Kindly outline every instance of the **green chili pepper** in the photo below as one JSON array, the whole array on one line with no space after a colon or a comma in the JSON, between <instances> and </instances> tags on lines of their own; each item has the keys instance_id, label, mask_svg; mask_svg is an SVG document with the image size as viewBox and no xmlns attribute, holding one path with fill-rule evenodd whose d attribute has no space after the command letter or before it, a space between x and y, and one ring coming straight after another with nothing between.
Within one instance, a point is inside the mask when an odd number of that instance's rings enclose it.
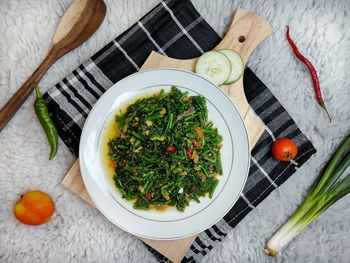
<instances>
[{"instance_id":1,"label":"green chili pepper","mask_svg":"<svg viewBox=\"0 0 350 263\"><path fill-rule=\"evenodd\" d=\"M51 152L48 160L52 160L56 154L58 147L58 137L57 130L51 118L45 101L42 97L42 95L37 85L34 86L36 95L36 99L34 103L34 108L37 116L43 128L48 140L50 145L51 145Z\"/></svg>"}]
</instances>

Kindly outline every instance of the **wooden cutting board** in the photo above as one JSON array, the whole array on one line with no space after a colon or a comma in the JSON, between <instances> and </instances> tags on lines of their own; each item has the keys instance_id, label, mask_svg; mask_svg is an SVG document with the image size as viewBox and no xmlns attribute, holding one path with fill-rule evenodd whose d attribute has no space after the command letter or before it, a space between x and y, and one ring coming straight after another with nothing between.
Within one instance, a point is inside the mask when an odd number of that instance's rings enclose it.
<instances>
[{"instance_id":1,"label":"wooden cutting board","mask_svg":"<svg viewBox=\"0 0 350 263\"><path fill-rule=\"evenodd\" d=\"M232 22L224 38L215 49L230 48L235 50L240 53L245 64L254 49L267 37L272 33L272 29L268 23L255 14L243 9L238 9L235 14ZM265 130L265 126L259 118L255 114L253 110L249 105L246 99L243 87L243 76L238 81L231 85L221 87L232 100L238 109L242 116L248 132L250 149L255 145L257 141ZM196 236L192 236L184 239L169 241L163 241L151 240L140 238L143 241L165 256L173 262L180 262L184 256L194 240ZM179 60L163 56L155 52L152 52L140 70L155 68L166 67L183 69L193 71L197 59ZM94 206L93 202L90 198L86 190L80 173L79 164L79 160L77 160L64 178L62 184L91 205Z\"/></svg>"}]
</instances>

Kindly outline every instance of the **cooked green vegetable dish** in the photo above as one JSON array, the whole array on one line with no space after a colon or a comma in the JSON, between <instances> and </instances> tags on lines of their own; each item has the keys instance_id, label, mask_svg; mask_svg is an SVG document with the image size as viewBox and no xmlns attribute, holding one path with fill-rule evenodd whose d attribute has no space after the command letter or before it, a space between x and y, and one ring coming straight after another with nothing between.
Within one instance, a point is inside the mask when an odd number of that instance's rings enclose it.
<instances>
[{"instance_id":1,"label":"cooked green vegetable dish","mask_svg":"<svg viewBox=\"0 0 350 263\"><path fill-rule=\"evenodd\" d=\"M162 90L154 96L139 99L127 108L126 112L116 115L116 121L119 125L120 135L108 142L109 154L115 164L115 171L114 182L126 200L134 200L134 209L146 209L153 208L162 209L168 206L175 206L180 212L184 210L191 200L200 201L200 197L208 193L211 198L218 183L218 175L222 174L220 152L222 137L214 127L212 122L208 120L208 112L205 98L201 96L188 97L188 92L182 92L173 86L170 93L166 93Z\"/></svg>"}]
</instances>

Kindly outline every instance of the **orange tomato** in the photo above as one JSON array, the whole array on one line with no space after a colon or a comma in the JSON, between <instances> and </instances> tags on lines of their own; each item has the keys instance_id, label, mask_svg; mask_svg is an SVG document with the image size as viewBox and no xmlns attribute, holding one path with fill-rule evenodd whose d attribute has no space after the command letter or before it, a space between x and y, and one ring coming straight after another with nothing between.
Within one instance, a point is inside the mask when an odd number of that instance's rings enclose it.
<instances>
[{"instance_id":1,"label":"orange tomato","mask_svg":"<svg viewBox=\"0 0 350 263\"><path fill-rule=\"evenodd\" d=\"M275 159L276 159L280 161L289 161L294 159L297 154L298 150L297 147L293 141L287 138L280 138L273 142L272 147L272 153Z\"/></svg>"},{"instance_id":2,"label":"orange tomato","mask_svg":"<svg viewBox=\"0 0 350 263\"><path fill-rule=\"evenodd\" d=\"M54 203L50 196L46 193L41 191L31 191L24 194L21 198L15 205L13 209L13 212L17 220L24 224L29 225L40 225L49 221L54 213L55 207Z\"/></svg>"}]
</instances>

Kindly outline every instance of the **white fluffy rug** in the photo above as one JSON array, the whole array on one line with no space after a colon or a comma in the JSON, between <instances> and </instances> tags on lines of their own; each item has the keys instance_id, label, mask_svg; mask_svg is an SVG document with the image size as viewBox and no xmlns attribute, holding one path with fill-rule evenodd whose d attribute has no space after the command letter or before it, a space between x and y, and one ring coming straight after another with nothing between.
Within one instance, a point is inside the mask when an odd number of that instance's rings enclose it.
<instances>
[{"instance_id":1,"label":"white fluffy rug","mask_svg":"<svg viewBox=\"0 0 350 263\"><path fill-rule=\"evenodd\" d=\"M248 64L273 92L290 113L302 130L311 140L318 151L300 170L281 187L275 191L237 226L220 245L204 258L204 262L349 262L350 254L350 195L330 209L289 245L277 259L272 259L264 255L262 249L266 240L297 206L311 183L339 143L350 131L350 0L326 1L293 0L285 1L192 0L194 4L216 31L223 35L232 13L239 5L259 14L272 24L275 33L257 49ZM114 226L98 212L63 187L60 182L74 160L67 148L61 143L57 156L52 162L47 161L49 150L45 136L36 118L32 107L34 96L32 96L0 134L0 262L155 262L155 259L137 239ZM56 24L72 0L0 0L0 105L2 106L33 71L46 54ZM106 0L108 7L107 17L98 32L87 42L55 64L41 81L42 90L46 90L132 24L160 0ZM49 193L55 200L57 209L52 221L39 227L28 227L17 222L12 213L12 207L21 194L32 189L41 189ZM318 70L325 99L334 121L330 124L324 114L316 104L308 72L294 57L284 35L284 27L288 23L291 27L291 33L304 54L308 56Z\"/></svg>"}]
</instances>

